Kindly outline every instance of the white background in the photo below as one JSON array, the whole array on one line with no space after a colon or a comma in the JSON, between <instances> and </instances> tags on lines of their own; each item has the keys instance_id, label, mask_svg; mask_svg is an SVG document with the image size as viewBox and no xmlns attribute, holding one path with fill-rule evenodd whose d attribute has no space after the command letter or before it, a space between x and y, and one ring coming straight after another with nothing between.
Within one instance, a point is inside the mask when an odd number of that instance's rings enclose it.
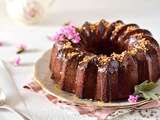
<instances>
[{"instance_id":1,"label":"white background","mask_svg":"<svg viewBox=\"0 0 160 120\"><path fill-rule=\"evenodd\" d=\"M152 31L153 35L158 39L160 38L158 34L160 33L159 27L160 17L160 13L159 15L160 9L160 1L158 0L55 0L55 1L52 7L48 10L50 13L46 19L41 22L38 26L34 26L33 28L39 27L43 28L57 26L61 25L65 22L69 21L73 21L75 23L82 23L85 21L96 21L103 18L110 21L114 21L118 19L120 19L127 23L136 23L143 27L148 29ZM1 26L10 27L11 27L15 25L12 20L5 18L6 14L4 11L4 6L1 2L3 2L6 0L0 0L0 4L0 8L3 8L0 11L0 22ZM44 2L44 0L38 0L43 2ZM19 1L17 0L10 0L13 1ZM50 0L45 0L45 1L49 1ZM23 29L27 29L26 27Z\"/></svg>"}]
</instances>

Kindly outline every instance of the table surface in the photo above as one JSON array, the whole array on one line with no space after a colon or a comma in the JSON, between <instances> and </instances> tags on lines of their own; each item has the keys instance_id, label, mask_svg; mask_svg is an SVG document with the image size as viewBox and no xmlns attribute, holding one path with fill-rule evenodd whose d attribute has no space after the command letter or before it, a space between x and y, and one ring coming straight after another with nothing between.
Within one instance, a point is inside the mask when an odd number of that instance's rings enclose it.
<instances>
[{"instance_id":1,"label":"table surface","mask_svg":"<svg viewBox=\"0 0 160 120\"><path fill-rule=\"evenodd\" d=\"M19 67L15 67L16 71L16 82L19 88L21 88L27 82L32 79L34 70L34 64L38 58L42 55L43 52L52 47L52 42L47 39L47 36L52 34L57 28L65 22L70 21L77 23L81 23L87 20L90 21L95 21L101 18L107 19L111 21L121 19L128 23L130 22L137 23L144 28L148 29L152 32L154 37L160 42L160 28L159 30L160 24L159 22L160 18L160 14L157 12L160 11L159 4L160 6L160 1L156 0L155 1L135 0L124 0L122 4L120 1L112 0L100 0L102 1L94 0L82 0L78 1L72 0L58 0L54 3L52 8L51 8L47 18L40 23L36 25L29 26L16 23L8 17L2 0L0 0L0 40L6 44L2 47L0 47L0 58L5 60L9 62L14 59L17 55L16 54L16 45L22 43L26 44L29 50L29 51L20 55L23 64ZM5 111L5 112L0 111L0 117L3 113L4 116L9 113Z\"/></svg>"}]
</instances>

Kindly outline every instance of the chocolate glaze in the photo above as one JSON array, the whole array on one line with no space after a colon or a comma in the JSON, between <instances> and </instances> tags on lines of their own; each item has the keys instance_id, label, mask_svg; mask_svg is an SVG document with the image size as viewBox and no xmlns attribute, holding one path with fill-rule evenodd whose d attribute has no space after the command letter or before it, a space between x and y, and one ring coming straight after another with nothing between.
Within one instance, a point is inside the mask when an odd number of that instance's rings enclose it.
<instances>
[{"instance_id":1,"label":"chocolate glaze","mask_svg":"<svg viewBox=\"0 0 160 120\"><path fill-rule=\"evenodd\" d=\"M148 66L148 62L146 58L146 53L142 52L144 51L139 51L134 57L136 58L138 65L138 83L141 83L146 80L149 80L149 73Z\"/></svg>"},{"instance_id":2,"label":"chocolate glaze","mask_svg":"<svg viewBox=\"0 0 160 120\"><path fill-rule=\"evenodd\" d=\"M112 23L102 20L98 23L93 24L88 22L84 23L81 28L76 28L80 35L81 39L80 44L75 44L68 40L57 42L54 45L52 49L50 64L50 69L52 73L52 77L55 81L63 90L74 93L79 97L82 98L97 100L108 102L114 100L125 99L134 92L134 86L141 83L146 80L148 80L156 82L160 76L160 48L156 40L152 36L151 32L144 29L140 29L138 25L134 24L125 24L119 20ZM100 55L102 58L100 61Z\"/></svg>"},{"instance_id":3,"label":"chocolate glaze","mask_svg":"<svg viewBox=\"0 0 160 120\"><path fill-rule=\"evenodd\" d=\"M62 72L61 77L61 81L63 81L63 87L62 89L66 91L74 93L75 89L75 84L76 76L77 72L76 72L78 65L79 61L81 61L84 56L79 54L75 54L75 55L70 56L70 58L68 58L64 61L66 62L63 62L62 67L61 74Z\"/></svg>"},{"instance_id":4,"label":"chocolate glaze","mask_svg":"<svg viewBox=\"0 0 160 120\"><path fill-rule=\"evenodd\" d=\"M85 78L83 79L85 79L84 83L83 96L84 98L93 99L95 98L96 87L97 73L97 67L91 60L91 63L90 61L86 70Z\"/></svg>"},{"instance_id":5,"label":"chocolate glaze","mask_svg":"<svg viewBox=\"0 0 160 120\"><path fill-rule=\"evenodd\" d=\"M96 86L96 82L97 70L97 66L95 61L94 63L94 58L91 59L87 61L82 62L84 61L82 61L79 65L77 69L77 73L76 82L75 94L81 98L93 99L95 98Z\"/></svg>"},{"instance_id":6,"label":"chocolate glaze","mask_svg":"<svg viewBox=\"0 0 160 120\"><path fill-rule=\"evenodd\" d=\"M60 78L60 74L59 74L61 70L61 65L63 61L61 60L57 57L60 49L61 50L62 50L64 45L64 43L67 43L65 42L57 42L57 43L53 45L51 58L50 67L51 71L55 74L52 74L52 78L55 78L55 81L58 82L59 82Z\"/></svg>"},{"instance_id":7,"label":"chocolate glaze","mask_svg":"<svg viewBox=\"0 0 160 120\"><path fill-rule=\"evenodd\" d=\"M123 60L121 65L120 65L118 77L119 81L118 79L119 83L118 81L118 93L119 93L118 95L119 99L127 98L129 96L127 95L133 94L134 90L134 86L138 84L138 65L136 60L130 55L126 55ZM125 85L125 87L121 87L123 86Z\"/></svg>"},{"instance_id":8,"label":"chocolate glaze","mask_svg":"<svg viewBox=\"0 0 160 120\"><path fill-rule=\"evenodd\" d=\"M98 25L97 28L97 39L95 36L96 39L95 40L99 42L94 43L98 45L98 50L97 54L103 53L106 49L105 50L105 45L104 41L106 41L107 42L106 32L108 29L109 25L110 24L104 21L106 20L101 20ZM110 43L106 43L108 44Z\"/></svg>"},{"instance_id":9,"label":"chocolate glaze","mask_svg":"<svg viewBox=\"0 0 160 120\"><path fill-rule=\"evenodd\" d=\"M115 26L118 24L124 24L121 20L117 20L116 22L111 23L111 25L109 27L107 32L105 36L106 36L106 38L104 42L105 48L105 52L103 53L109 55L113 52L114 48L113 42L111 38L112 37L112 33L115 29Z\"/></svg>"},{"instance_id":10,"label":"chocolate glaze","mask_svg":"<svg viewBox=\"0 0 160 120\"><path fill-rule=\"evenodd\" d=\"M129 24L125 25L119 29L119 30L116 34L116 35L113 40L115 42L118 44L120 41L121 43L120 39L121 41L120 37L123 36L124 36L124 34L127 29L127 28L132 27L134 27L134 29L129 31L130 32L134 30L139 28L140 27L136 24Z\"/></svg>"},{"instance_id":11,"label":"chocolate glaze","mask_svg":"<svg viewBox=\"0 0 160 120\"><path fill-rule=\"evenodd\" d=\"M109 91L108 89L109 93L107 94L109 94L108 98L109 96L109 101L116 99L118 96L118 92L119 94L118 89L118 76L119 62L115 60L111 60L108 64L110 64L108 66L107 79L108 77L107 81L108 79L108 85Z\"/></svg>"},{"instance_id":12,"label":"chocolate glaze","mask_svg":"<svg viewBox=\"0 0 160 120\"><path fill-rule=\"evenodd\" d=\"M123 36L124 37L118 38L120 39L118 40L122 42L119 42L119 45L120 49L124 49L123 50L128 48L128 44L130 41L129 42L130 38L135 38L137 42L137 39L138 41L137 37L144 36L144 35L151 36L153 35L147 30L143 29L136 29L132 31L130 31Z\"/></svg>"},{"instance_id":13,"label":"chocolate glaze","mask_svg":"<svg viewBox=\"0 0 160 120\"><path fill-rule=\"evenodd\" d=\"M120 52L124 50L122 49L121 48L120 43L121 43L124 41L121 42L121 40L124 40L122 38L128 33L135 30L139 28L139 26L135 24L129 24L125 25L119 29L119 30L115 36L113 40L115 45L115 49L117 53L122 53ZM133 28L128 30L128 28L131 28L131 27Z\"/></svg>"},{"instance_id":14,"label":"chocolate glaze","mask_svg":"<svg viewBox=\"0 0 160 120\"><path fill-rule=\"evenodd\" d=\"M156 82L158 78L160 75L160 65L159 63L158 65L159 61L158 54L160 53L157 53L157 51L155 47L151 45L147 45L148 49L150 49L146 52L147 56L148 61L147 59L148 64L149 78L150 81L152 81ZM156 62L157 64L155 64Z\"/></svg>"},{"instance_id":15,"label":"chocolate glaze","mask_svg":"<svg viewBox=\"0 0 160 120\"><path fill-rule=\"evenodd\" d=\"M98 67L97 78L96 93L95 99L101 101L107 101L105 102L109 101L109 91L108 84L108 80L107 71L108 65L109 64Z\"/></svg>"},{"instance_id":16,"label":"chocolate glaze","mask_svg":"<svg viewBox=\"0 0 160 120\"><path fill-rule=\"evenodd\" d=\"M118 37L114 39L118 40L116 42L118 43L116 44L121 43L121 40L124 39L122 38L128 34L126 33L129 33L138 29L140 27L138 25L134 24L127 24L129 25L125 25L120 31L118 31L117 36ZM133 29L130 29L127 31L128 28L132 27L131 28Z\"/></svg>"}]
</instances>

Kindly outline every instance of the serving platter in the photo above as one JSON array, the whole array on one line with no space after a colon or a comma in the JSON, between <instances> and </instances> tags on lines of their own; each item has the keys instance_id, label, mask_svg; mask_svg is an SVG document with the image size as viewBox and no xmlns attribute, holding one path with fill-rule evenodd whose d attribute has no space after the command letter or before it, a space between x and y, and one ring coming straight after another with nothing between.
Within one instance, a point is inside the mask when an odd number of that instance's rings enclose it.
<instances>
[{"instance_id":1,"label":"serving platter","mask_svg":"<svg viewBox=\"0 0 160 120\"><path fill-rule=\"evenodd\" d=\"M58 87L56 83L53 82L55 81L51 79L51 73L49 68L49 64L50 60L51 49L49 49L39 58L35 64L34 77L36 82L42 87L44 91L52 95L57 97L59 99L63 101L70 102L70 103L74 103L76 105L94 106L99 107L111 107L122 108L137 107L145 104L150 102L152 101L144 100L139 101L136 103L130 103L126 100L120 101L115 101L107 103L102 102L98 101L94 101L85 99L81 99L75 96L74 94L66 92L62 90Z\"/></svg>"}]
</instances>

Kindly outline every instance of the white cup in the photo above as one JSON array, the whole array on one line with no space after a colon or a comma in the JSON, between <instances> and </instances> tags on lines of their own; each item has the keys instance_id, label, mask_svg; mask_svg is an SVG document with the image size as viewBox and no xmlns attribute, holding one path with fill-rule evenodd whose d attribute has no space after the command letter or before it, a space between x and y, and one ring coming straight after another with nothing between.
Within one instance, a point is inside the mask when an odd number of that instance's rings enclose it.
<instances>
[{"instance_id":1,"label":"white cup","mask_svg":"<svg viewBox=\"0 0 160 120\"><path fill-rule=\"evenodd\" d=\"M32 24L37 23L42 20L49 10L49 7L53 5L52 4L54 0L6 0L6 5L7 11L10 17L19 22L21 22L27 24Z\"/></svg>"}]
</instances>

